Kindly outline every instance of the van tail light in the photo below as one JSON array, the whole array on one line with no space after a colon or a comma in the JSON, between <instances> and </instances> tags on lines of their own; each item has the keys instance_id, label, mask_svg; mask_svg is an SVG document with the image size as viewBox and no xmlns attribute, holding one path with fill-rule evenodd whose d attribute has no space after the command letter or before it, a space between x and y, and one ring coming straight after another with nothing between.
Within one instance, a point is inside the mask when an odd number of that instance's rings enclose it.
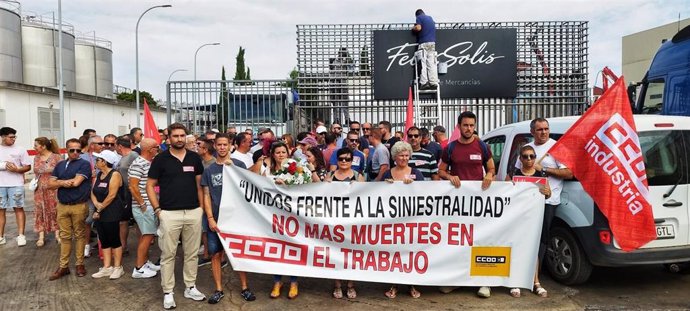
<instances>
[{"instance_id":1,"label":"van tail light","mask_svg":"<svg viewBox=\"0 0 690 311\"><path fill-rule=\"evenodd\" d=\"M667 128L670 127L674 127L674 124L672 123L655 123L654 126L657 127Z\"/></svg>"},{"instance_id":2,"label":"van tail light","mask_svg":"<svg viewBox=\"0 0 690 311\"><path fill-rule=\"evenodd\" d=\"M599 231L599 238L602 244L609 245L611 244L611 232L607 230L603 230Z\"/></svg>"}]
</instances>

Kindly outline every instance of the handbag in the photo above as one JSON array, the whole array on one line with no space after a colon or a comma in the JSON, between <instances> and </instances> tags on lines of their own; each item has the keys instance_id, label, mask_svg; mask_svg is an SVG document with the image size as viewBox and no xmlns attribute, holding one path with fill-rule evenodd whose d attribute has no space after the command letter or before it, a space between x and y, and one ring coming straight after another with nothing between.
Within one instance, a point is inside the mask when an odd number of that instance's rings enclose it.
<instances>
[{"instance_id":1,"label":"handbag","mask_svg":"<svg viewBox=\"0 0 690 311\"><path fill-rule=\"evenodd\" d=\"M30 181L29 186L30 190L35 191L38 187L38 179L39 178L35 177Z\"/></svg>"}]
</instances>

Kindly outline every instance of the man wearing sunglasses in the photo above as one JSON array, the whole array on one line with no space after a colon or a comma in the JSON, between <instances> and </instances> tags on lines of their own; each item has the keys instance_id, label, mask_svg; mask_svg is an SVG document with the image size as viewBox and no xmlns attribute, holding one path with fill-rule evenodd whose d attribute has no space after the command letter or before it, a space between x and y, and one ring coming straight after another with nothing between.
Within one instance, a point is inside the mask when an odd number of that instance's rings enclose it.
<instances>
[{"instance_id":1,"label":"man wearing sunglasses","mask_svg":"<svg viewBox=\"0 0 690 311\"><path fill-rule=\"evenodd\" d=\"M93 135L88 140L88 147L87 152L81 154L80 157L85 160L90 164L92 174L89 183L92 185L99 171L95 166L95 161L96 159L93 155L93 153L99 153L103 151L104 147L104 143L102 137L98 135ZM91 248L89 244L90 240L91 230L91 225L93 222L93 214L95 211L95 207L91 201L89 196L87 203L89 210L86 220L86 225L85 238L87 242L84 249L84 257L90 257L90 252Z\"/></svg>"},{"instance_id":2,"label":"man wearing sunglasses","mask_svg":"<svg viewBox=\"0 0 690 311\"><path fill-rule=\"evenodd\" d=\"M115 152L116 152L116 144L117 138L118 137L113 134L108 134L103 137L103 147L105 150L109 150Z\"/></svg>"},{"instance_id":3,"label":"man wearing sunglasses","mask_svg":"<svg viewBox=\"0 0 690 311\"><path fill-rule=\"evenodd\" d=\"M48 279L55 280L71 273L68 266L71 255L73 237L75 241L76 272L78 277L82 277L86 275L83 250L87 242L85 220L88 214L87 200L90 196L92 171L88 162L80 157L81 145L78 139L73 138L66 141L68 156L67 160L60 161L55 168L47 188L57 189L57 218L60 231L60 256L58 269Z\"/></svg>"},{"instance_id":4,"label":"man wearing sunglasses","mask_svg":"<svg viewBox=\"0 0 690 311\"><path fill-rule=\"evenodd\" d=\"M352 151L353 155L352 160L352 166L351 168L361 174L364 169L365 159L365 154L358 150L360 140L358 132L352 129L347 135L345 142L348 146L343 148L348 148ZM330 172L337 169L337 164L338 160L337 155L338 151L333 152L329 159Z\"/></svg>"},{"instance_id":5,"label":"man wearing sunglasses","mask_svg":"<svg viewBox=\"0 0 690 311\"><path fill-rule=\"evenodd\" d=\"M411 126L407 131L407 139L411 146L413 151L409 159L408 165L419 170L423 175L425 180L439 180L437 162L434 155L429 151L421 147L421 139L420 129L415 126Z\"/></svg>"}]
</instances>

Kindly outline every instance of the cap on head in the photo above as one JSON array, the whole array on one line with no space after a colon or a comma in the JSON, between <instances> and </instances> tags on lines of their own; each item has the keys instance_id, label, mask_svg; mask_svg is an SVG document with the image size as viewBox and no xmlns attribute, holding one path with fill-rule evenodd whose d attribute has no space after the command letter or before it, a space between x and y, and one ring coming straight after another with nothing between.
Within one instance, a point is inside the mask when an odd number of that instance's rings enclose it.
<instances>
[{"instance_id":1,"label":"cap on head","mask_svg":"<svg viewBox=\"0 0 690 311\"><path fill-rule=\"evenodd\" d=\"M297 143L305 145L308 147L311 147L319 145L318 144L318 142L313 137L309 136L306 137Z\"/></svg>"},{"instance_id":2,"label":"cap on head","mask_svg":"<svg viewBox=\"0 0 690 311\"><path fill-rule=\"evenodd\" d=\"M328 132L327 128L324 126L318 126L316 129L316 133L319 134Z\"/></svg>"},{"instance_id":3,"label":"cap on head","mask_svg":"<svg viewBox=\"0 0 690 311\"><path fill-rule=\"evenodd\" d=\"M113 165L118 162L118 157L116 153L112 151L108 150L105 150L99 153L93 153L94 157L103 159L103 160L112 165Z\"/></svg>"}]
</instances>

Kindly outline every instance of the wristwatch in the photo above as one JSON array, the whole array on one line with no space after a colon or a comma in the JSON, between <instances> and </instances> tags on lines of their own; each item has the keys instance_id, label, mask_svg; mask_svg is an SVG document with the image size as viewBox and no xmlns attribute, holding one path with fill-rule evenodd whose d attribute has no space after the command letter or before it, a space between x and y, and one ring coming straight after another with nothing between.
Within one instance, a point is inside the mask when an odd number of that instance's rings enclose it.
<instances>
[{"instance_id":1,"label":"wristwatch","mask_svg":"<svg viewBox=\"0 0 690 311\"><path fill-rule=\"evenodd\" d=\"M547 172L547 167L542 167L541 171L543 175L547 176L548 175Z\"/></svg>"}]
</instances>

